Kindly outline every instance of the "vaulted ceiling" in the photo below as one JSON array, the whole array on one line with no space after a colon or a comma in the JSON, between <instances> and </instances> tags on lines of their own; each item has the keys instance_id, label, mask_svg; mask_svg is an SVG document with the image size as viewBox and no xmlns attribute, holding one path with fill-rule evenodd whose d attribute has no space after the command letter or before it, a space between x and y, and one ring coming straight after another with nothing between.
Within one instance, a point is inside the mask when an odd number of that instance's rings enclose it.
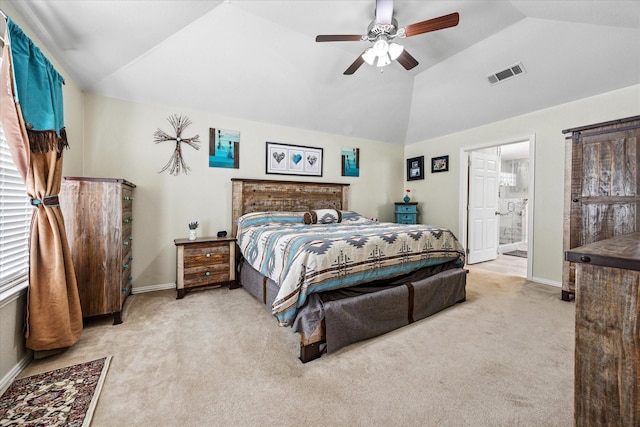
<instances>
[{"instance_id":1,"label":"vaulted ceiling","mask_svg":"<svg viewBox=\"0 0 640 427\"><path fill-rule=\"evenodd\" d=\"M316 34L364 34L375 15L375 0L339 1L194 0L175 1L63 0L36 1L6 0L21 16L45 46L84 91L137 102L168 105L174 108L204 111L251 120L401 144L412 143L640 83L640 1L510 1L502 0L394 1L394 15L400 27L457 11L461 19L457 26L399 40L420 64L408 72L396 62L382 69L365 64L354 74L346 77L342 72L371 44L365 41L351 42L315 43ZM491 86L486 77L521 62L525 73Z\"/></svg>"}]
</instances>

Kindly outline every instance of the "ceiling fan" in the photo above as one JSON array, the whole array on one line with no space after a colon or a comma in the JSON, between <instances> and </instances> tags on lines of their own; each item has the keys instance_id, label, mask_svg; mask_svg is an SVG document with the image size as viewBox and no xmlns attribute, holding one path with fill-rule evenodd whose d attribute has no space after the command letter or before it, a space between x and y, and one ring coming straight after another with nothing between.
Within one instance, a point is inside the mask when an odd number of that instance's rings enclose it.
<instances>
[{"instance_id":1,"label":"ceiling fan","mask_svg":"<svg viewBox=\"0 0 640 427\"><path fill-rule=\"evenodd\" d=\"M364 62L379 67L383 67L396 60L408 71L418 65L418 61L405 50L403 46L392 41L397 38L404 38L455 26L459 23L459 16L457 12L412 24L399 29L397 22L393 15L393 6L394 0L376 0L375 20L370 23L366 35L319 35L315 38L317 42L354 41L368 41L374 44L368 48L345 70L344 75L352 75Z\"/></svg>"}]
</instances>

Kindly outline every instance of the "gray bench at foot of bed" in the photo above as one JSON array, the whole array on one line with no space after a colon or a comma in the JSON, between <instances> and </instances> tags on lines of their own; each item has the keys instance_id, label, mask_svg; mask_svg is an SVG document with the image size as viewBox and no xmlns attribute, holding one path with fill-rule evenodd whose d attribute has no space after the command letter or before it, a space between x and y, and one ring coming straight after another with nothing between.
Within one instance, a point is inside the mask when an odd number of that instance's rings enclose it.
<instances>
[{"instance_id":1,"label":"gray bench at foot of bed","mask_svg":"<svg viewBox=\"0 0 640 427\"><path fill-rule=\"evenodd\" d=\"M324 319L313 335L306 337L301 333L300 360L305 363L320 357L323 351L333 352L347 345L383 334L407 325L415 321L425 318L466 299L466 275L468 271L462 268L452 268L423 279L369 293L362 293L354 296L344 297L336 296L330 292L323 296L315 309L309 301L319 296L309 297L308 303L298 315L317 320ZM240 274L240 284L251 294L270 308L277 293L277 287L273 281L262 276L250 266L244 262Z\"/></svg>"},{"instance_id":2,"label":"gray bench at foot of bed","mask_svg":"<svg viewBox=\"0 0 640 427\"><path fill-rule=\"evenodd\" d=\"M428 278L380 291L334 301L323 301L327 352L333 352L347 345L386 333L427 317L466 299L466 270L457 268L444 271Z\"/></svg>"}]
</instances>

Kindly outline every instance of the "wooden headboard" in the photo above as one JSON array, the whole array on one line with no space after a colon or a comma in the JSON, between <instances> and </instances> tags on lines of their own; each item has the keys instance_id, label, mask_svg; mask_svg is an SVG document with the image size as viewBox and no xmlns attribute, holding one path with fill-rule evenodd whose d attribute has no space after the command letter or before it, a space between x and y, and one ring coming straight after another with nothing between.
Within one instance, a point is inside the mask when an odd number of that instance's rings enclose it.
<instances>
[{"instance_id":1,"label":"wooden headboard","mask_svg":"<svg viewBox=\"0 0 640 427\"><path fill-rule=\"evenodd\" d=\"M307 211L317 209L327 209L348 210L349 184L268 180L232 178L232 236L236 237L237 227L236 220L241 216L247 213L256 212L283 211Z\"/></svg>"}]
</instances>

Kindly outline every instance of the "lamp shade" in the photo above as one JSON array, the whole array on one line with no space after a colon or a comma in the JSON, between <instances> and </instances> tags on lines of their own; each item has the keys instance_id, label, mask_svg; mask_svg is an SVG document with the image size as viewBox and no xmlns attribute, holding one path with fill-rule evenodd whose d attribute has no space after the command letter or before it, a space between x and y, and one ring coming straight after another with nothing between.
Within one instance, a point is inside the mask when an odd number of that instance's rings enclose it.
<instances>
[{"instance_id":1,"label":"lamp shade","mask_svg":"<svg viewBox=\"0 0 640 427\"><path fill-rule=\"evenodd\" d=\"M374 53L372 48L367 48L363 54L361 56L364 61L368 64L370 65L374 65L374 62L376 58L376 56Z\"/></svg>"},{"instance_id":2,"label":"lamp shade","mask_svg":"<svg viewBox=\"0 0 640 427\"><path fill-rule=\"evenodd\" d=\"M403 46L396 43L391 43L389 46L388 52L391 60L393 61L397 59L402 53L404 49L404 47Z\"/></svg>"}]
</instances>

